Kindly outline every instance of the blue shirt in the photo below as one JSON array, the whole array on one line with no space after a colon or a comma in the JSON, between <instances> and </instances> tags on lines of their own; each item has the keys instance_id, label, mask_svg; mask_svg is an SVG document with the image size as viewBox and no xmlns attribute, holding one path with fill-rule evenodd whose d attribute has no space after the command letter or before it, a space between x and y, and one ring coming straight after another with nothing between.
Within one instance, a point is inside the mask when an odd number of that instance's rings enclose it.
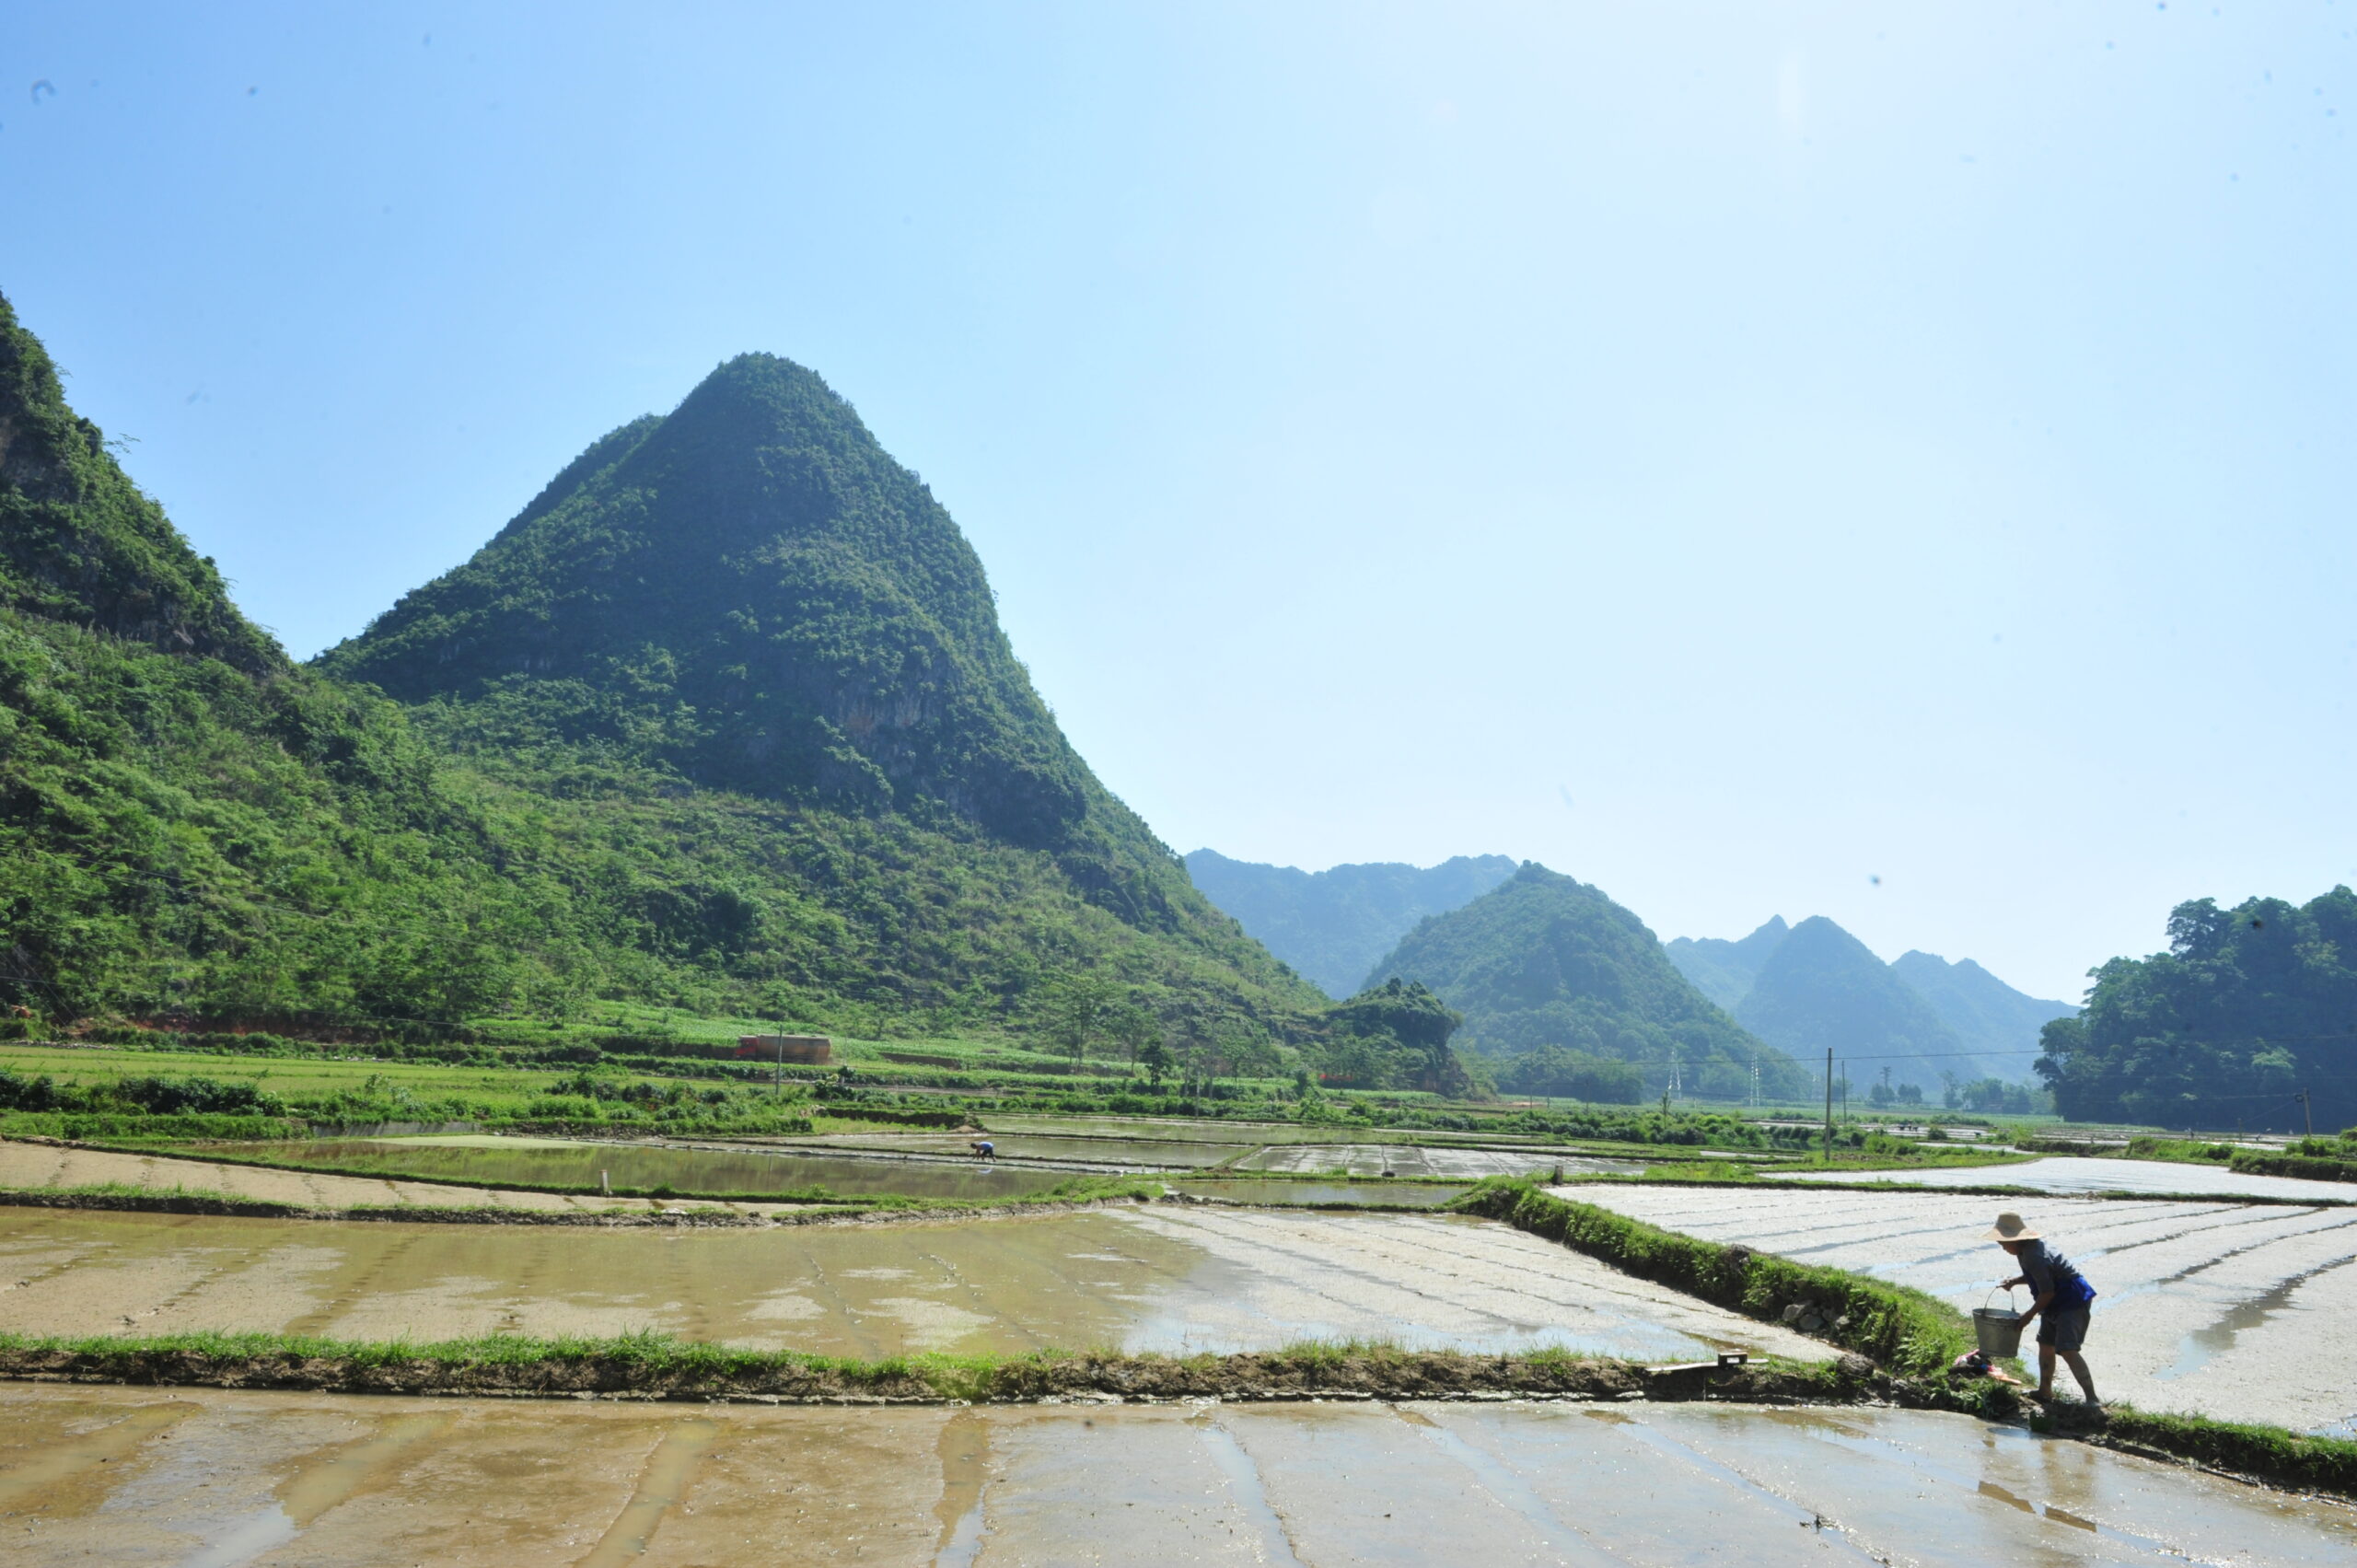
<instances>
[{"instance_id":1,"label":"blue shirt","mask_svg":"<svg viewBox=\"0 0 2357 1568\"><path fill-rule=\"evenodd\" d=\"M2065 1257L2050 1249L2041 1240L2032 1240L2023 1243L2017 1257L2021 1271L2035 1296L2043 1297L2051 1293L2049 1310L2068 1309L2090 1304L2097 1293Z\"/></svg>"}]
</instances>

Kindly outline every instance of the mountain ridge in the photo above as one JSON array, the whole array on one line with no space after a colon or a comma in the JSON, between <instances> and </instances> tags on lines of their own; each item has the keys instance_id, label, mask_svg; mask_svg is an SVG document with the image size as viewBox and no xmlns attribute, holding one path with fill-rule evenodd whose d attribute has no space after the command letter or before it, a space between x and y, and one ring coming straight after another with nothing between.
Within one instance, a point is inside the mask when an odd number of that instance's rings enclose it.
<instances>
[{"instance_id":1,"label":"mountain ridge","mask_svg":"<svg viewBox=\"0 0 2357 1568\"><path fill-rule=\"evenodd\" d=\"M1204 895L1296 971L1332 997L1347 998L1385 977L1370 975L1370 970L1421 918L1460 907L1512 874L1517 863L1505 855L1457 856L1428 868L1396 863L1345 863L1318 872L1239 861L1203 847L1184 856L1189 874Z\"/></svg>"},{"instance_id":2,"label":"mountain ridge","mask_svg":"<svg viewBox=\"0 0 2357 1568\"><path fill-rule=\"evenodd\" d=\"M1457 1046L1491 1058L1561 1051L1587 1063L1618 1063L1637 1067L1646 1094L1661 1092L1674 1081L1681 1090L1735 1101L1750 1097L1755 1061L1769 1096L1804 1094L1808 1082L1805 1070L1717 1008L1668 961L1658 940L1639 918L1596 888L1526 861L1511 877L1460 909L1422 921L1376 968L1376 974L1422 983L1466 1017Z\"/></svg>"},{"instance_id":3,"label":"mountain ridge","mask_svg":"<svg viewBox=\"0 0 2357 1568\"><path fill-rule=\"evenodd\" d=\"M97 429L72 412L45 352L0 298L0 998L55 1018L171 1016L308 1028L326 1020L441 1028L474 1016L576 1017L596 998L853 1028L1035 1028L1076 977L1104 973L1146 1009L1296 1034L1322 1000L1195 892L1177 857L1087 772L1011 656L977 557L941 508L812 374L767 356L739 356L682 402L703 412L683 424L651 415L597 439L463 566L401 599L361 636L299 666L237 610L217 574L121 471ZM743 602L711 588L754 583Z\"/></svg>"}]
</instances>

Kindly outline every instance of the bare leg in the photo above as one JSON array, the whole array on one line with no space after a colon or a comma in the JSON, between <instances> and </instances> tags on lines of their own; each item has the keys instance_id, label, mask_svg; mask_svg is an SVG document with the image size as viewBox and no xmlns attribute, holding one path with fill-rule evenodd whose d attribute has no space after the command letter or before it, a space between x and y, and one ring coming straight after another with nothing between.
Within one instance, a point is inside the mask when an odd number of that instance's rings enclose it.
<instances>
[{"instance_id":1,"label":"bare leg","mask_svg":"<svg viewBox=\"0 0 2357 1568\"><path fill-rule=\"evenodd\" d=\"M2062 1355L2082 1389L2087 1402L2092 1405L2098 1402L2091 1373L2083 1355L2077 1352L2063 1352ZM2050 1381L2050 1359L2048 1364L2048 1374Z\"/></svg>"},{"instance_id":2,"label":"bare leg","mask_svg":"<svg viewBox=\"0 0 2357 1568\"><path fill-rule=\"evenodd\" d=\"M2056 1348L2050 1344L2040 1342L2038 1349L2039 1380L2036 1397L2042 1400L2050 1398L2056 1365Z\"/></svg>"}]
</instances>

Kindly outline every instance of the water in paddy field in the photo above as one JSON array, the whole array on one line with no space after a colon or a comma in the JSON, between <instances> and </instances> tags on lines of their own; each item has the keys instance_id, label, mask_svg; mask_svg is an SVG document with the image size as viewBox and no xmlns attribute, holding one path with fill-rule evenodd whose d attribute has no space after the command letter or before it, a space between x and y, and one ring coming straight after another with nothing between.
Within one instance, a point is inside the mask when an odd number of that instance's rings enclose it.
<instances>
[{"instance_id":1,"label":"water in paddy field","mask_svg":"<svg viewBox=\"0 0 2357 1568\"><path fill-rule=\"evenodd\" d=\"M999 1158L1059 1162L1071 1165L1146 1172L1213 1166L1259 1148L1257 1144L1220 1144L1202 1141L1094 1136L1062 1136L993 1131L988 1132ZM837 1134L825 1140L830 1146L867 1151L958 1157L968 1156L975 1132L899 1134Z\"/></svg>"},{"instance_id":2,"label":"water in paddy field","mask_svg":"<svg viewBox=\"0 0 2357 1568\"><path fill-rule=\"evenodd\" d=\"M986 1162L911 1161L830 1155L498 1139L460 1140L332 1140L221 1146L221 1152L251 1155L340 1170L495 1186L505 1184L597 1190L605 1172L614 1189L644 1191L665 1187L679 1196L793 1193L821 1188L842 1196L880 1194L963 1200L1035 1194L1072 1179L1074 1172L993 1166Z\"/></svg>"},{"instance_id":3,"label":"water in paddy field","mask_svg":"<svg viewBox=\"0 0 2357 1568\"><path fill-rule=\"evenodd\" d=\"M0 1208L0 1330L36 1335L264 1330L360 1341L435 1341L490 1334L614 1336L648 1328L697 1341L865 1358L922 1351L1016 1353L1050 1349L1175 1353L1268 1350L1308 1341L1372 1341L1490 1353L1552 1347L1658 1362L1700 1360L1723 1348L1822 1358L1824 1345L1678 1295L1502 1225L1452 1217L1155 1204L979 1220L680 1229L284 1220Z\"/></svg>"},{"instance_id":4,"label":"water in paddy field","mask_svg":"<svg viewBox=\"0 0 2357 1568\"><path fill-rule=\"evenodd\" d=\"M1771 1173L1771 1179L1801 1181L1882 1182L1918 1187L2019 1187L2058 1193L2123 1192L2287 1198L2323 1202L2357 1203L2357 1184L2258 1175L2189 1163L2057 1156L2008 1165L1919 1170Z\"/></svg>"},{"instance_id":5,"label":"water in paddy field","mask_svg":"<svg viewBox=\"0 0 2357 1568\"><path fill-rule=\"evenodd\" d=\"M1316 1175L1338 1173L1353 1176L1399 1176L1474 1179L1493 1175L1546 1176L1559 1169L1569 1175L1636 1174L1644 1168L1639 1162L1582 1156L1545 1150L1445 1147L1361 1143L1340 1144L1295 1144L1267 1147L1237 1163L1237 1168Z\"/></svg>"},{"instance_id":6,"label":"water in paddy field","mask_svg":"<svg viewBox=\"0 0 2357 1568\"><path fill-rule=\"evenodd\" d=\"M1208 1563L1304 1565L1373 1562L1611 1565L1914 1563L1933 1567L2225 1562L2320 1568L2357 1556L2357 1514L2335 1504L2284 1496L2065 1441L1934 1413L1648 1405L1310 1405L841 1409L398 1399L20 1385L0 1389L0 1497L11 1563L236 1563L273 1553L308 1562L680 1564L769 1562L822 1564Z\"/></svg>"},{"instance_id":7,"label":"water in paddy field","mask_svg":"<svg viewBox=\"0 0 2357 1568\"><path fill-rule=\"evenodd\" d=\"M1222 1199L1248 1204L1369 1204L1394 1207L1437 1208L1469 1190L1464 1186L1420 1182L1397 1183L1202 1178L1179 1178L1169 1184L1184 1194Z\"/></svg>"},{"instance_id":8,"label":"water in paddy field","mask_svg":"<svg viewBox=\"0 0 2357 1568\"><path fill-rule=\"evenodd\" d=\"M2178 1411L2309 1431L2326 1430L2357 1412L2357 1381L2347 1370L2357 1353L2357 1208L2153 1197L1976 1196L1922 1187L1863 1192L1792 1187L1764 1201L1756 1190L1651 1188L1630 1184L1573 1190L1580 1199L1669 1229L1719 1242L1738 1242L1801 1262L1856 1270L1941 1297L1961 1312L1980 1306L2016 1265L1984 1237L1999 1209L2017 1211L2082 1270L2098 1291L2084 1349L2102 1394L2154 1412Z\"/></svg>"}]
</instances>

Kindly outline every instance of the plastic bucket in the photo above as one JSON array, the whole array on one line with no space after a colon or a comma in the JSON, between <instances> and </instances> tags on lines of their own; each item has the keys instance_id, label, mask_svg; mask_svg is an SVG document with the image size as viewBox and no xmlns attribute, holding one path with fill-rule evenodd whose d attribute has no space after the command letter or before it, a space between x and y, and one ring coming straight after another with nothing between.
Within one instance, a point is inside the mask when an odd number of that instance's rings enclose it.
<instances>
[{"instance_id":1,"label":"plastic bucket","mask_svg":"<svg viewBox=\"0 0 2357 1568\"><path fill-rule=\"evenodd\" d=\"M1979 1350L1992 1359L2017 1356L2025 1324L2024 1315L2009 1307L1994 1308L1985 1305L1973 1310L1972 1317Z\"/></svg>"}]
</instances>

